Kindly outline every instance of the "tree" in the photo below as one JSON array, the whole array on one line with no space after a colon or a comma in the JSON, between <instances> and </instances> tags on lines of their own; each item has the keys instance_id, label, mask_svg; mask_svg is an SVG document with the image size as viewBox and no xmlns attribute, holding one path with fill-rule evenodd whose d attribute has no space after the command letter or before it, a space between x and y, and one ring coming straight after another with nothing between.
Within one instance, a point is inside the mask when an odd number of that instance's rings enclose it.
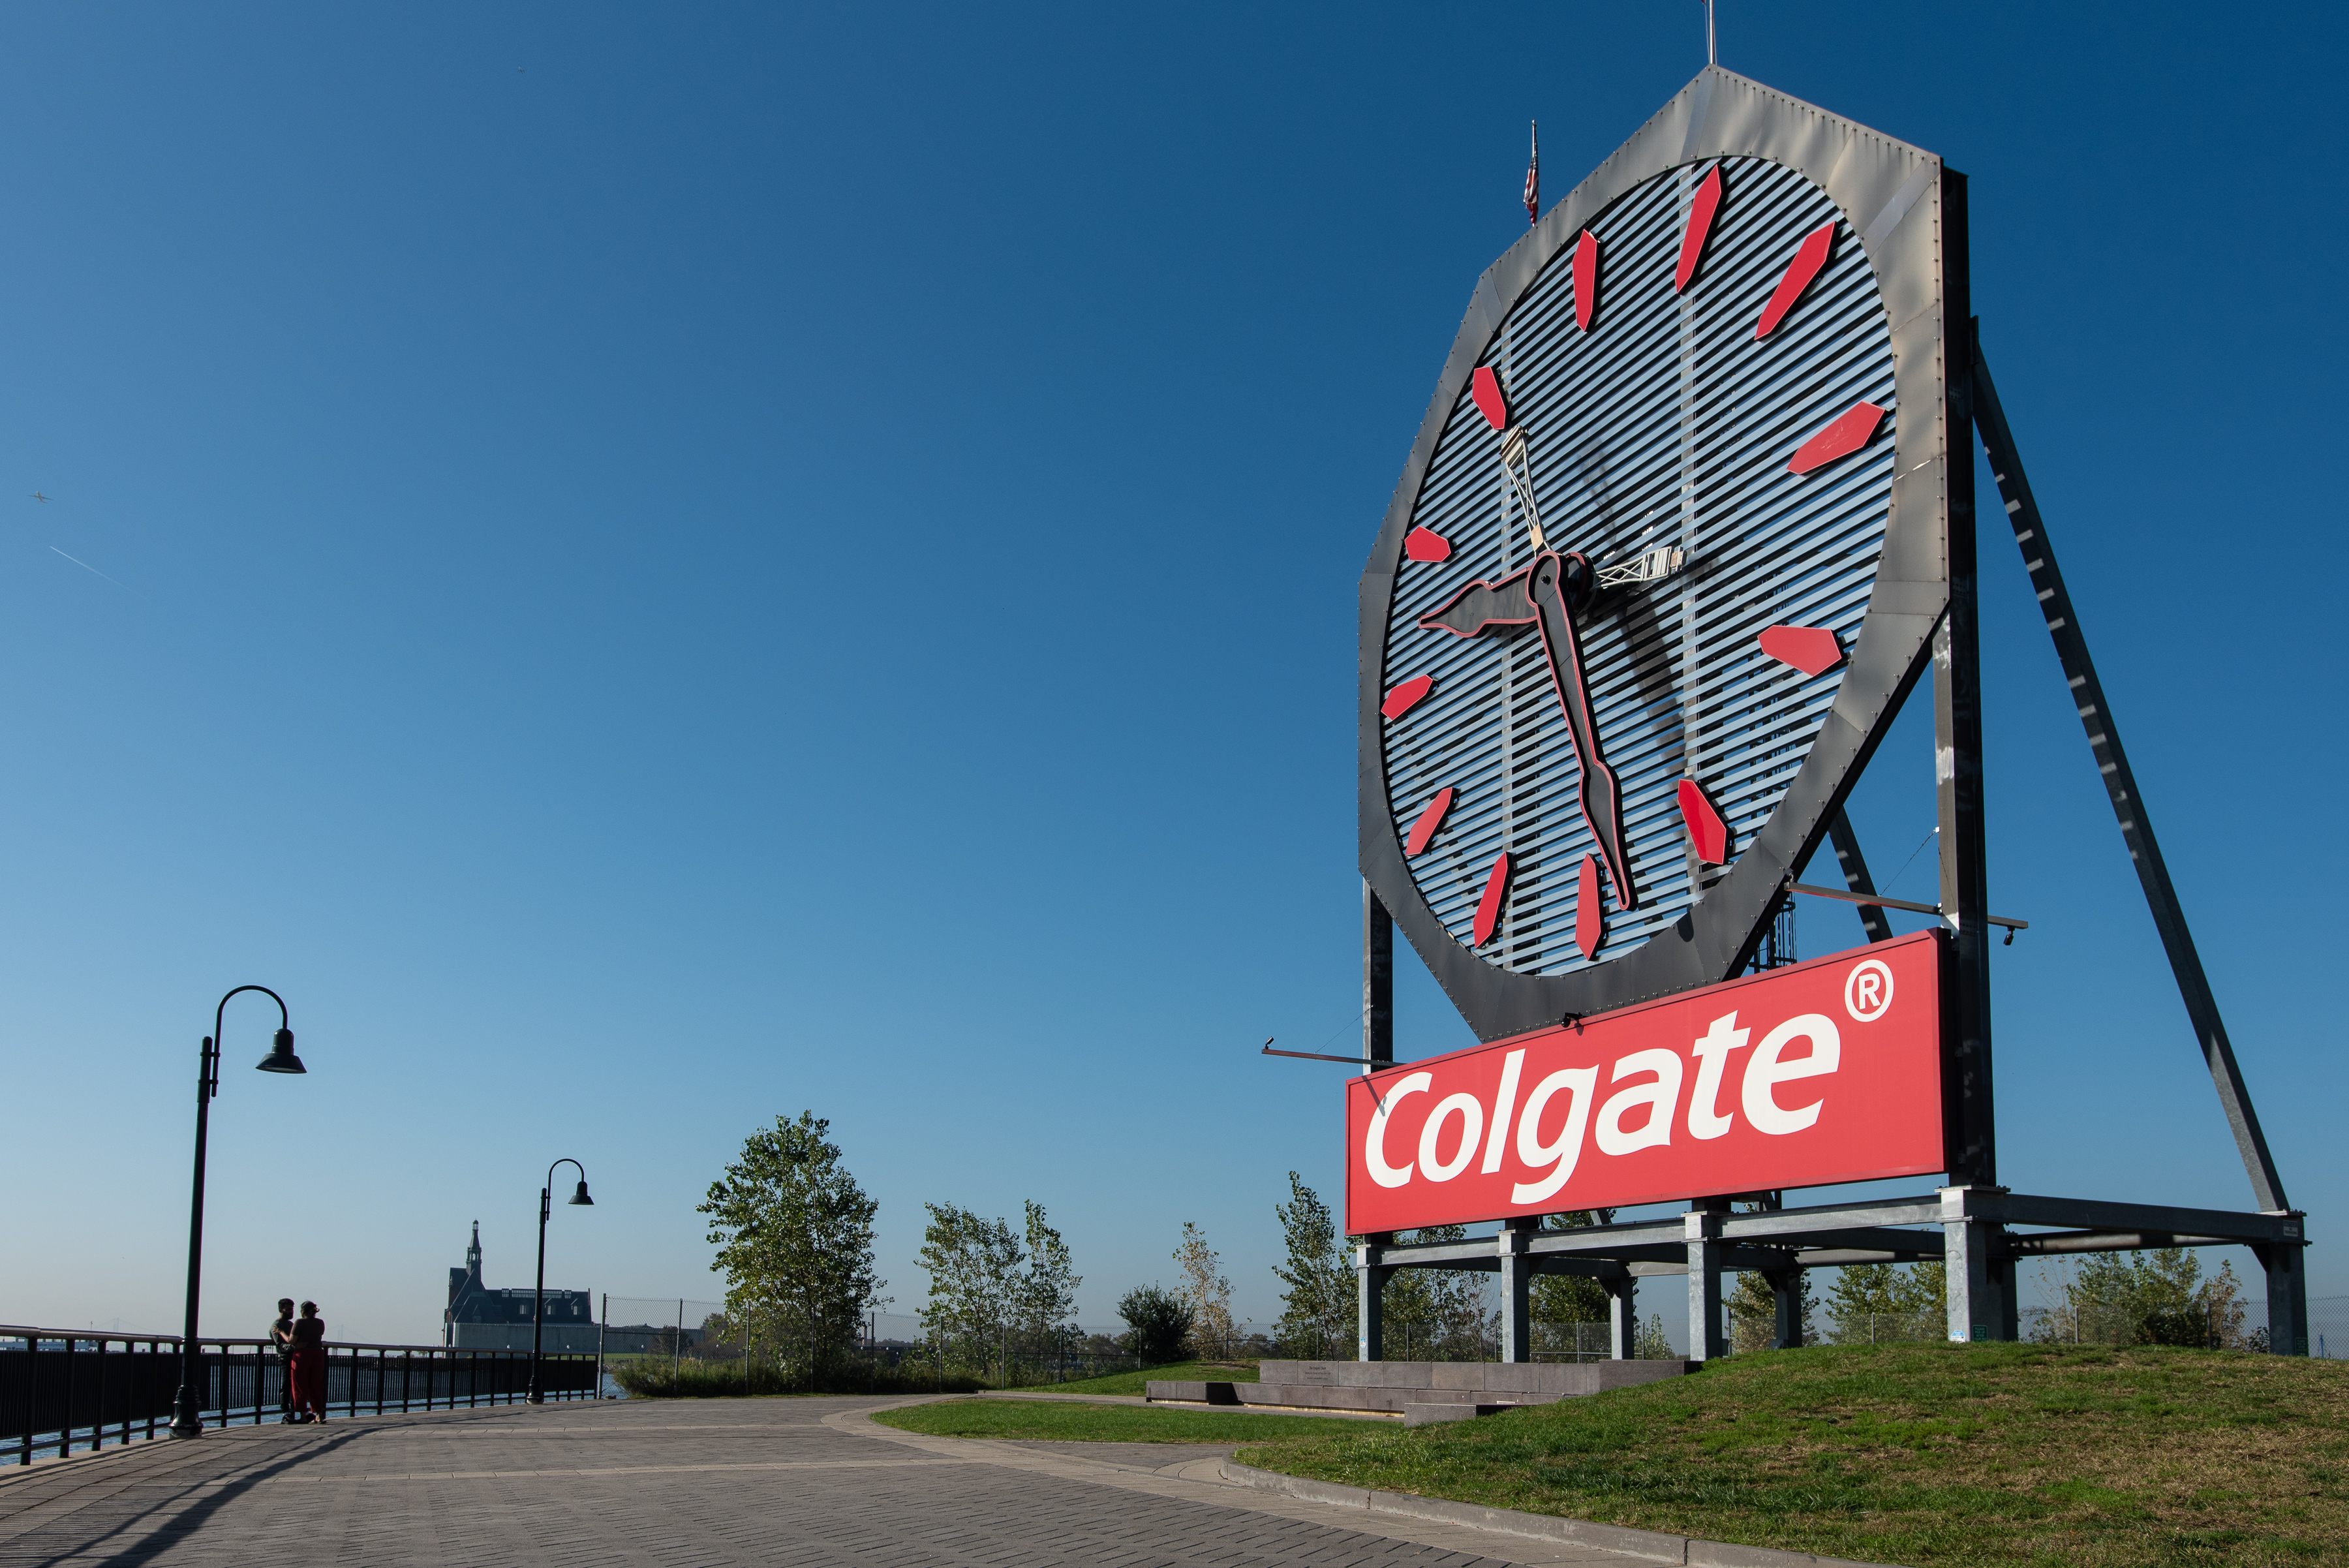
<instances>
[{"instance_id":1,"label":"tree","mask_svg":"<svg viewBox=\"0 0 2349 1568\"><path fill-rule=\"evenodd\" d=\"M1733 1351L1746 1353L1772 1348L1776 1343L1776 1294L1767 1275L1756 1271L1741 1272L1726 1303L1732 1314ZM1816 1307L1808 1270L1795 1271L1800 1318L1806 1331Z\"/></svg>"},{"instance_id":2,"label":"tree","mask_svg":"<svg viewBox=\"0 0 2349 1568\"><path fill-rule=\"evenodd\" d=\"M1202 1357L1227 1356L1236 1328L1229 1307L1230 1282L1219 1272L1219 1255L1210 1248L1203 1232L1195 1222L1185 1221L1182 1241L1172 1256L1184 1272L1183 1295L1192 1311L1192 1335Z\"/></svg>"},{"instance_id":3,"label":"tree","mask_svg":"<svg viewBox=\"0 0 2349 1568\"><path fill-rule=\"evenodd\" d=\"M1193 1320L1191 1306L1181 1297L1154 1284L1130 1291L1118 1303L1117 1311L1129 1325L1124 1347L1146 1365L1166 1365L1181 1359L1183 1343L1191 1334Z\"/></svg>"},{"instance_id":4,"label":"tree","mask_svg":"<svg viewBox=\"0 0 2349 1568\"><path fill-rule=\"evenodd\" d=\"M1945 1266L1938 1261L1900 1265L1880 1263L1842 1267L1826 1300L1826 1314L1837 1344L1940 1341L1946 1336Z\"/></svg>"},{"instance_id":5,"label":"tree","mask_svg":"<svg viewBox=\"0 0 2349 1568\"><path fill-rule=\"evenodd\" d=\"M709 1217L708 1240L719 1248L714 1266L728 1277L726 1315L764 1341L796 1345L812 1387L820 1372L855 1342L866 1310L884 1302L874 1263L873 1221L878 1207L841 1163L842 1149L827 1139L828 1122L805 1110L795 1122L778 1117L774 1127L753 1133L696 1210Z\"/></svg>"},{"instance_id":6,"label":"tree","mask_svg":"<svg viewBox=\"0 0 2349 1568\"><path fill-rule=\"evenodd\" d=\"M1275 1206L1287 1250L1287 1265L1274 1264L1273 1272L1288 1287L1282 1295L1281 1340L1287 1354L1309 1358L1330 1357L1350 1340L1355 1311L1356 1278L1354 1267L1346 1256L1334 1215L1324 1201L1293 1170L1288 1173L1290 1202Z\"/></svg>"},{"instance_id":7,"label":"tree","mask_svg":"<svg viewBox=\"0 0 2349 1568\"><path fill-rule=\"evenodd\" d=\"M1529 1293L1529 1315L1533 1322L1564 1328L1585 1324L1611 1323L1611 1301L1604 1286L1596 1278L1581 1275L1544 1273L1535 1276ZM1614 1210L1569 1211L1544 1217L1544 1230L1576 1230L1613 1222ZM1578 1343L1570 1348L1578 1351L1583 1348Z\"/></svg>"},{"instance_id":8,"label":"tree","mask_svg":"<svg viewBox=\"0 0 2349 1568\"><path fill-rule=\"evenodd\" d=\"M954 1350L957 1361L983 1368L995 1349L1003 1345L1010 1323L1019 1313L1018 1265L1025 1259L1019 1241L1002 1219L986 1220L954 1204L925 1203L930 1217L917 1260L930 1277L928 1299L919 1314L928 1334L945 1350Z\"/></svg>"},{"instance_id":9,"label":"tree","mask_svg":"<svg viewBox=\"0 0 2349 1568\"><path fill-rule=\"evenodd\" d=\"M1484 1275L1472 1271L1444 1268L1398 1268L1387 1280L1382 1297L1383 1316L1391 1344L1402 1349L1406 1358L1458 1361L1485 1359L1497 1336L1497 1310L1487 1304ZM1465 1239L1465 1226L1455 1224L1422 1228L1397 1240L1420 1242L1457 1241Z\"/></svg>"},{"instance_id":10,"label":"tree","mask_svg":"<svg viewBox=\"0 0 2349 1568\"><path fill-rule=\"evenodd\" d=\"M2062 1273L2051 1293L2055 1300L2033 1337L2062 1342L2167 1345L2237 1349L2257 1348L2258 1339L2244 1333L2245 1304L2230 1263L2222 1263L2217 1273L2204 1278L2198 1258L2188 1249L2163 1249L2150 1254L2090 1254Z\"/></svg>"},{"instance_id":11,"label":"tree","mask_svg":"<svg viewBox=\"0 0 2349 1568\"><path fill-rule=\"evenodd\" d=\"M1034 1333L1039 1351L1074 1336L1074 1326L1063 1323L1075 1310L1075 1293L1082 1280L1073 1270L1072 1255L1059 1232L1047 1223L1045 1209L1031 1199L1024 1202L1028 1272L1015 1285L1024 1318Z\"/></svg>"}]
</instances>

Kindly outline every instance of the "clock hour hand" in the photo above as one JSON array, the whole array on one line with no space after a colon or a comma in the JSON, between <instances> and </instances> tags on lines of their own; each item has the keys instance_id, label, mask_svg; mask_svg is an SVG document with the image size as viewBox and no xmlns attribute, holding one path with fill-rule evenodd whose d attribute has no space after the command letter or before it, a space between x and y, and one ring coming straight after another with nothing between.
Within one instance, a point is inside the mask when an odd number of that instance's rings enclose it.
<instances>
[{"instance_id":1,"label":"clock hour hand","mask_svg":"<svg viewBox=\"0 0 2349 1568\"><path fill-rule=\"evenodd\" d=\"M1587 601L1590 584L1589 567L1581 558L1546 552L1537 557L1530 570L1530 596L1559 704L1568 722L1578 763L1580 803L1585 820L1598 846L1619 906L1626 909L1637 908L1637 893L1630 878L1619 783L1602 753L1587 689L1574 607Z\"/></svg>"},{"instance_id":2,"label":"clock hour hand","mask_svg":"<svg viewBox=\"0 0 2349 1568\"><path fill-rule=\"evenodd\" d=\"M1535 567L1531 565L1492 582L1479 581L1468 583L1435 611L1422 618L1418 623L1422 629L1444 629L1463 638L1477 639L1492 628L1518 627L1534 623L1537 618L1527 584Z\"/></svg>"}]
</instances>

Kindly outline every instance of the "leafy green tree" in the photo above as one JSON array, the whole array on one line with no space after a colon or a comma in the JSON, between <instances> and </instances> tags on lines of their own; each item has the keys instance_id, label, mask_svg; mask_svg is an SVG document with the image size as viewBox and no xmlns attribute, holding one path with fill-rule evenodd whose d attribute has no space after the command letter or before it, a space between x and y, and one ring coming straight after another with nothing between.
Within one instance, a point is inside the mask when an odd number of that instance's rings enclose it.
<instances>
[{"instance_id":1,"label":"leafy green tree","mask_svg":"<svg viewBox=\"0 0 2349 1568\"><path fill-rule=\"evenodd\" d=\"M1900 1265L1882 1263L1842 1267L1828 1294L1826 1309L1836 1342L1846 1344L1941 1340L1946 1336L1945 1266L1938 1261Z\"/></svg>"},{"instance_id":2,"label":"leafy green tree","mask_svg":"<svg viewBox=\"0 0 2349 1568\"><path fill-rule=\"evenodd\" d=\"M1024 1322L1031 1328L1040 1352L1049 1345L1058 1345L1075 1337L1074 1326L1066 1322L1075 1311L1075 1295L1082 1278L1074 1272L1072 1255L1059 1232L1048 1223L1044 1207L1028 1199L1024 1205L1028 1272L1014 1283Z\"/></svg>"},{"instance_id":3,"label":"leafy green tree","mask_svg":"<svg viewBox=\"0 0 2349 1568\"><path fill-rule=\"evenodd\" d=\"M1288 1355L1319 1359L1337 1355L1351 1341L1357 1282L1355 1269L1344 1250L1335 1217L1326 1203L1293 1170L1288 1173L1290 1202L1275 1206L1287 1249L1287 1266L1276 1263L1272 1270L1285 1284L1280 1330L1283 1347Z\"/></svg>"},{"instance_id":4,"label":"leafy green tree","mask_svg":"<svg viewBox=\"0 0 2349 1568\"><path fill-rule=\"evenodd\" d=\"M1129 1326L1123 1346L1146 1365L1168 1365L1180 1359L1184 1342L1191 1334L1193 1324L1192 1307L1182 1297L1155 1284L1131 1290L1118 1303L1117 1312Z\"/></svg>"},{"instance_id":5,"label":"leafy green tree","mask_svg":"<svg viewBox=\"0 0 2349 1568\"><path fill-rule=\"evenodd\" d=\"M1399 1268L1388 1278L1381 1300L1390 1357L1397 1359L1484 1360L1497 1334L1497 1311L1487 1305L1484 1276L1475 1271L1443 1268ZM1397 1240L1422 1242L1457 1241L1466 1238L1464 1225L1425 1226Z\"/></svg>"},{"instance_id":6,"label":"leafy green tree","mask_svg":"<svg viewBox=\"0 0 2349 1568\"><path fill-rule=\"evenodd\" d=\"M2244 1332L2245 1304L2230 1262L2206 1278L2192 1250L2164 1248L2147 1254L2090 1253L2064 1271L2051 1293L2054 1302L2035 1331L2034 1337L2063 1342L2166 1345L2240 1349L2256 1347L2254 1338Z\"/></svg>"},{"instance_id":7,"label":"leafy green tree","mask_svg":"<svg viewBox=\"0 0 2349 1568\"><path fill-rule=\"evenodd\" d=\"M1535 1323L1553 1324L1603 1324L1610 1321L1610 1300L1603 1285L1594 1277L1563 1274L1539 1274L1535 1277L1529 1293L1529 1315ZM1582 1229L1612 1222L1615 1212L1612 1209L1553 1214L1544 1217L1543 1229L1551 1231Z\"/></svg>"},{"instance_id":8,"label":"leafy green tree","mask_svg":"<svg viewBox=\"0 0 2349 1568\"><path fill-rule=\"evenodd\" d=\"M715 1267L728 1277L726 1316L765 1343L791 1345L802 1361L810 1385L855 1344L865 1310L882 1303L874 1252L874 1220L878 1203L864 1193L841 1161L842 1149L827 1138L829 1122L804 1110L796 1121L778 1117L774 1127L753 1134L696 1211L709 1217L708 1240L719 1248Z\"/></svg>"},{"instance_id":9,"label":"leafy green tree","mask_svg":"<svg viewBox=\"0 0 2349 1568\"><path fill-rule=\"evenodd\" d=\"M1026 1258L1019 1240L1002 1219L987 1220L954 1204L925 1203L929 1218L918 1260L930 1280L928 1299L918 1314L929 1336L961 1365L984 1368L998 1348L1006 1348L1009 1325L1020 1315L1019 1266Z\"/></svg>"},{"instance_id":10,"label":"leafy green tree","mask_svg":"<svg viewBox=\"0 0 2349 1568\"><path fill-rule=\"evenodd\" d=\"M1017 1232L1001 1218L988 1219L953 1204L926 1203L929 1217L919 1261L930 1279L929 1297L920 1314L927 1334L961 1365L983 1368L992 1360L1008 1386L1014 1348L1032 1364L1077 1337L1068 1321L1081 1278L1075 1272L1071 1252L1039 1203L1024 1203L1024 1231Z\"/></svg>"}]
</instances>

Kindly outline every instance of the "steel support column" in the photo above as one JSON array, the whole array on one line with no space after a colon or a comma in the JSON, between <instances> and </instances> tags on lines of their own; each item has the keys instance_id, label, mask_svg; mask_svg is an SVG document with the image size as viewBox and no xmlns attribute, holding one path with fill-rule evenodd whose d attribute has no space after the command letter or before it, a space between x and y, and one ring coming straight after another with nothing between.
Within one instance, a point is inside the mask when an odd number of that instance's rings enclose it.
<instances>
[{"instance_id":1,"label":"steel support column","mask_svg":"<svg viewBox=\"0 0 2349 1568\"><path fill-rule=\"evenodd\" d=\"M1951 1002L1953 1183L1989 1186L1997 1182L1989 968L1992 929L1984 919L1988 910L1972 422L1971 316L1961 263L1945 302L1950 396L1946 450L1948 609L1933 639L1938 828L1940 839L1940 906L1956 927ZM1943 203L1946 252L1955 258L1966 256L1966 190L1963 176L1944 172ZM1981 1319L1995 1334L2000 1318Z\"/></svg>"},{"instance_id":2,"label":"steel support column","mask_svg":"<svg viewBox=\"0 0 2349 1568\"><path fill-rule=\"evenodd\" d=\"M1378 1249L1392 1242L1392 1233L1381 1233L1366 1237L1357 1250L1358 1297L1358 1334L1357 1360L1366 1362L1383 1361L1383 1290L1393 1268L1372 1263L1371 1260Z\"/></svg>"},{"instance_id":3,"label":"steel support column","mask_svg":"<svg viewBox=\"0 0 2349 1568\"><path fill-rule=\"evenodd\" d=\"M1600 1282L1609 1295L1610 1358L1618 1361L1633 1359L1637 1343L1638 1320L1637 1316L1636 1277L1627 1275L1619 1279L1605 1279Z\"/></svg>"},{"instance_id":4,"label":"steel support column","mask_svg":"<svg viewBox=\"0 0 2349 1568\"><path fill-rule=\"evenodd\" d=\"M2003 1189L1960 1186L1941 1189L1946 1290L1947 1334L1951 1342L1966 1343L2015 1337L2012 1326L2016 1315L2011 1292L2012 1262L2001 1258L2003 1226L1970 1211L1970 1198L2003 1196Z\"/></svg>"},{"instance_id":5,"label":"steel support column","mask_svg":"<svg viewBox=\"0 0 2349 1568\"><path fill-rule=\"evenodd\" d=\"M1522 1217L1507 1220L1495 1241L1499 1260L1501 1330L1500 1360L1505 1363L1531 1362L1529 1294L1534 1262L1526 1246L1539 1221L1537 1218Z\"/></svg>"},{"instance_id":6,"label":"steel support column","mask_svg":"<svg viewBox=\"0 0 2349 1568\"><path fill-rule=\"evenodd\" d=\"M2269 1347L2273 1354L2308 1355L2312 1349L2307 1311L2304 1245L2294 1241L2254 1247L2254 1251L2263 1267L2267 1292Z\"/></svg>"},{"instance_id":7,"label":"steel support column","mask_svg":"<svg viewBox=\"0 0 2349 1568\"><path fill-rule=\"evenodd\" d=\"M1688 1274L1689 1360L1706 1361L1727 1355L1727 1345L1723 1328L1721 1254L1723 1213L1713 1210L1692 1210L1683 1217Z\"/></svg>"},{"instance_id":8,"label":"steel support column","mask_svg":"<svg viewBox=\"0 0 2349 1568\"><path fill-rule=\"evenodd\" d=\"M1794 1269L1784 1271L1765 1271L1764 1275L1773 1291L1775 1312L1773 1347L1779 1349L1801 1348L1805 1343L1806 1325L1803 1310L1803 1270Z\"/></svg>"}]
</instances>

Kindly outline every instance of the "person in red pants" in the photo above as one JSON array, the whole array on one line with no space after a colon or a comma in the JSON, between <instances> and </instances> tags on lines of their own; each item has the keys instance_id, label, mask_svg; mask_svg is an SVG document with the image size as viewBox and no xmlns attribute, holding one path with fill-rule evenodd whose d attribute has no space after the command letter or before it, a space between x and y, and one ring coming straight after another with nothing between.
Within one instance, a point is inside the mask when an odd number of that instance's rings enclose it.
<instances>
[{"instance_id":1,"label":"person in red pants","mask_svg":"<svg viewBox=\"0 0 2349 1568\"><path fill-rule=\"evenodd\" d=\"M292 1351L287 1368L295 1417L297 1422L326 1421L326 1363L325 1345L326 1324L318 1316L315 1302L302 1302L299 1317L294 1323L291 1334Z\"/></svg>"}]
</instances>

